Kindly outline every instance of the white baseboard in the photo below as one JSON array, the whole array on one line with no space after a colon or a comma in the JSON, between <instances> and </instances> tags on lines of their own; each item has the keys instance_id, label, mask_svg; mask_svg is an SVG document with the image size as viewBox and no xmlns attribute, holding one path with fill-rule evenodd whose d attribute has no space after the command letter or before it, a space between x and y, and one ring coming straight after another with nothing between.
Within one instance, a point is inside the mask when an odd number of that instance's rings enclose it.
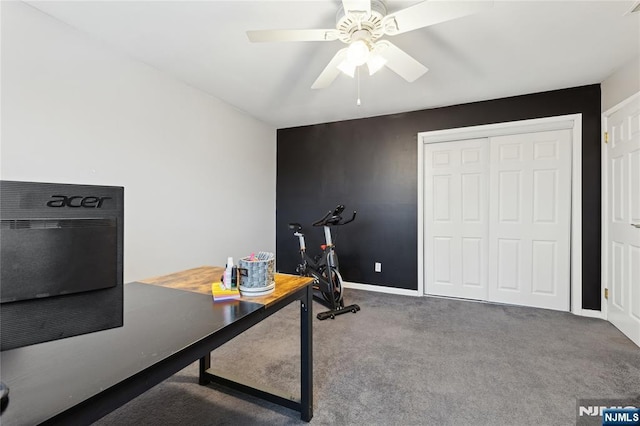
<instances>
[{"instance_id":1,"label":"white baseboard","mask_svg":"<svg viewBox=\"0 0 640 426\"><path fill-rule=\"evenodd\" d=\"M344 288L369 291L390 294L409 296L423 296L416 290L402 289L393 287L381 286L343 281ZM602 311L587 309L581 309L580 311L574 312L575 315L592 318L605 319ZM448 299L482 303L488 303L490 302L464 299L459 299L447 297L435 296L428 296L430 297L443 298Z\"/></svg>"},{"instance_id":2,"label":"white baseboard","mask_svg":"<svg viewBox=\"0 0 640 426\"><path fill-rule=\"evenodd\" d=\"M383 293L390 294L402 295L407 296L419 296L418 290L412 290L383 286L379 286L375 285L365 284L343 281L343 286L346 288L361 290Z\"/></svg>"}]
</instances>

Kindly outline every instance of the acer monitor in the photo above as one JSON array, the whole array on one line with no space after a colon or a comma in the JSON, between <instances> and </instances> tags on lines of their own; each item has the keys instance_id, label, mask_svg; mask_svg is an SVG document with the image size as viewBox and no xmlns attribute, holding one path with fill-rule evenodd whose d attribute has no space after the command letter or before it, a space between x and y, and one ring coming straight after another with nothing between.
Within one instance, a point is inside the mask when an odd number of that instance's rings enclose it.
<instances>
[{"instance_id":1,"label":"acer monitor","mask_svg":"<svg viewBox=\"0 0 640 426\"><path fill-rule=\"evenodd\" d=\"M2 351L39 343L122 326L123 322L123 187L7 181L0 181L0 338Z\"/></svg>"}]
</instances>

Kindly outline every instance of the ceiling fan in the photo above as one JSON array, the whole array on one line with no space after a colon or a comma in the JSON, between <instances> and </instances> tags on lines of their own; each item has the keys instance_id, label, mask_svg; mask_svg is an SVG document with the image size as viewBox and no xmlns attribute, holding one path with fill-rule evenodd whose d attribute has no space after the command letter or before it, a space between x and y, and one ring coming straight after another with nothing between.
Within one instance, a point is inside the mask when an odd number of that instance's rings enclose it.
<instances>
[{"instance_id":1,"label":"ceiling fan","mask_svg":"<svg viewBox=\"0 0 640 426\"><path fill-rule=\"evenodd\" d=\"M335 29L267 30L246 31L250 42L303 41L330 41L339 40L349 46L339 50L312 85L312 89L324 88L330 85L341 72L353 77L357 67L366 64L371 76L385 65L409 82L413 82L429 70L424 65L386 39L380 39L384 36L392 36L476 13L492 5L493 1L424 1L387 15L385 0L342 0L342 5L337 13Z\"/></svg>"}]
</instances>

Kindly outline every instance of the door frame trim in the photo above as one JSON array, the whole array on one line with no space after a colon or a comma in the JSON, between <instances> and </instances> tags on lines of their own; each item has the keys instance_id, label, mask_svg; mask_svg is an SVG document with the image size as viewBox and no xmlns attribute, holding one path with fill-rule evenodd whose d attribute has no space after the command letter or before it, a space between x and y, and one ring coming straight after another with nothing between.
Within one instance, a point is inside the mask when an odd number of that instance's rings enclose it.
<instances>
[{"instance_id":1,"label":"door frame trim","mask_svg":"<svg viewBox=\"0 0 640 426\"><path fill-rule=\"evenodd\" d=\"M417 133L418 154L417 193L418 205L418 245L417 249L418 255L417 263L418 267L418 294L425 296L424 258L425 252L424 229L425 224L424 207L424 144L454 141L469 139L486 138L505 135L565 129L572 129L572 183L571 187L572 195L570 252L571 256L570 311L577 315L594 317L593 311L588 310L583 313L582 304L582 113L573 114L490 124L432 131Z\"/></svg>"},{"instance_id":2,"label":"door frame trim","mask_svg":"<svg viewBox=\"0 0 640 426\"><path fill-rule=\"evenodd\" d=\"M604 296L604 289L608 287L608 227L608 194L608 154L607 145L604 139L604 135L607 130L608 118L614 113L623 108L640 96L640 92L637 92L605 111L601 115L601 215L601 288L600 292L601 296L601 313L603 319L608 319L608 301Z\"/></svg>"}]
</instances>

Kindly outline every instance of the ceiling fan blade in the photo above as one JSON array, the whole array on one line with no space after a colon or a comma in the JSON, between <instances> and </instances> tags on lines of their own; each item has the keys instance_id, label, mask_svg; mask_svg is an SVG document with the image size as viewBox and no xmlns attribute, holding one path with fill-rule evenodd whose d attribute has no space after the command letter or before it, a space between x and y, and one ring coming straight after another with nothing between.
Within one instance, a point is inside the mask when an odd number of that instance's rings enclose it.
<instances>
[{"instance_id":1,"label":"ceiling fan blade","mask_svg":"<svg viewBox=\"0 0 640 426\"><path fill-rule=\"evenodd\" d=\"M381 40L376 43L374 52L386 60L385 66L386 66L398 74L408 82L413 82L429 70L426 67L416 60L411 56L393 44L386 40Z\"/></svg>"},{"instance_id":2,"label":"ceiling fan blade","mask_svg":"<svg viewBox=\"0 0 640 426\"><path fill-rule=\"evenodd\" d=\"M311 88L314 89L319 89L324 88L329 86L341 72L338 67L345 59L348 48L343 48L336 53L329 63L318 77L313 84Z\"/></svg>"},{"instance_id":3,"label":"ceiling fan blade","mask_svg":"<svg viewBox=\"0 0 640 426\"><path fill-rule=\"evenodd\" d=\"M263 30L247 31L247 36L251 42L268 42L291 41L332 41L337 39L339 34L338 30L334 29L304 29L300 30Z\"/></svg>"},{"instance_id":4,"label":"ceiling fan blade","mask_svg":"<svg viewBox=\"0 0 640 426\"><path fill-rule=\"evenodd\" d=\"M368 18L371 13L371 0L342 0L343 7L346 14L351 14L356 16L360 16L364 19Z\"/></svg>"},{"instance_id":5,"label":"ceiling fan blade","mask_svg":"<svg viewBox=\"0 0 640 426\"><path fill-rule=\"evenodd\" d=\"M388 15L383 20L383 25L386 34L391 35L399 34L451 20L477 13L493 6L493 1L429 1L427 0Z\"/></svg>"}]
</instances>

